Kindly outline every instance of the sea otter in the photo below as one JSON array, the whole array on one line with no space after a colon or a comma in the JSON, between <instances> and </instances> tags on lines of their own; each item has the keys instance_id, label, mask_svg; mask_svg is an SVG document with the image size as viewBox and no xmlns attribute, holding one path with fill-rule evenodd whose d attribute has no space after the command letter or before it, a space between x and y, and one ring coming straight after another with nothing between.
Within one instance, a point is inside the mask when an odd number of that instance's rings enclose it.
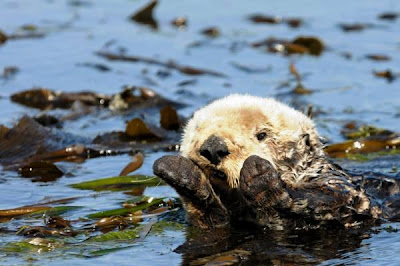
<instances>
[{"instance_id":1,"label":"sea otter","mask_svg":"<svg viewBox=\"0 0 400 266\"><path fill-rule=\"evenodd\" d=\"M271 98L264 98L236 94L217 100L197 111L186 125L181 146L181 155L162 157L153 164L154 173L176 189L183 199L189 222L202 228L222 227L240 222L250 222L273 229L291 228L296 229L307 229L328 226L357 227L366 224L373 224L382 219L393 217L393 201L397 198L398 186L397 182L383 177L379 180L369 181L362 177L349 175L339 166L328 159L323 150L323 145L312 120L302 113ZM387 189L382 193L391 200L378 200L377 188L383 184Z\"/></svg>"}]
</instances>

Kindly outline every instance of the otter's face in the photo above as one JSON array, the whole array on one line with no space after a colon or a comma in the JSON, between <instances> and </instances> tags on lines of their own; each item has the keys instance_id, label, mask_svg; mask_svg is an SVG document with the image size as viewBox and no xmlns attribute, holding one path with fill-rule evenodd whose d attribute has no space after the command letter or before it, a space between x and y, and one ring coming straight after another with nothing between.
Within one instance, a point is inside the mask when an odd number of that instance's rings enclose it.
<instances>
[{"instance_id":1,"label":"otter's face","mask_svg":"<svg viewBox=\"0 0 400 266\"><path fill-rule=\"evenodd\" d=\"M218 177L227 181L228 185L233 188L238 187L240 171L245 160L252 155L257 155L271 162L275 167L278 162L290 157L295 151L295 145L304 132L312 131L313 135L317 136L311 121L301 113L274 100L242 95L232 95L217 101L197 111L187 125L183 138L181 150L183 155L193 161L209 176Z\"/></svg>"}]
</instances>

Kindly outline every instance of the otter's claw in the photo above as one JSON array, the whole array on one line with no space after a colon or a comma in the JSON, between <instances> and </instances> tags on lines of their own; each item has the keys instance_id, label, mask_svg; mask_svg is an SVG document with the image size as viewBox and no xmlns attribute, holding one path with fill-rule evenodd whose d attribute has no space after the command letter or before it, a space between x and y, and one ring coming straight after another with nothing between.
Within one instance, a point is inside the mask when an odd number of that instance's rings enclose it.
<instances>
[{"instance_id":1,"label":"otter's claw","mask_svg":"<svg viewBox=\"0 0 400 266\"><path fill-rule=\"evenodd\" d=\"M277 204L286 197L287 193L284 187L284 183L280 178L278 173L271 164L270 162L258 156L254 155L247 158L244 163L240 173L240 188L243 195L246 200L251 206L268 208Z\"/></svg>"}]
</instances>

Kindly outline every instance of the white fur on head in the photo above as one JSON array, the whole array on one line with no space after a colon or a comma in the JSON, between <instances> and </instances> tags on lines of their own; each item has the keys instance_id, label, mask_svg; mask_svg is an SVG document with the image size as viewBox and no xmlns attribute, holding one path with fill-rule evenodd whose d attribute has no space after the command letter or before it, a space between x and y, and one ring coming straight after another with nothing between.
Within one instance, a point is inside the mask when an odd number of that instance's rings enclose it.
<instances>
[{"instance_id":1,"label":"white fur on head","mask_svg":"<svg viewBox=\"0 0 400 266\"><path fill-rule=\"evenodd\" d=\"M296 151L296 145L285 145L289 143L297 143L307 133L310 137L310 141L313 145L320 146L319 138L312 121L302 113L290 107L271 98L264 98L247 95L234 94L217 100L195 112L192 119L188 123L184 131L181 149L182 155L189 158L195 162L202 168L212 167L225 173L230 187L237 187L239 182L239 176L244 160L252 155L257 155L269 161L277 168L280 161L290 158ZM211 166L207 159L198 154L200 147L205 140L213 134L222 138L226 143L230 152L217 166ZM256 135L263 131L268 135L264 141L258 141Z\"/></svg>"}]
</instances>

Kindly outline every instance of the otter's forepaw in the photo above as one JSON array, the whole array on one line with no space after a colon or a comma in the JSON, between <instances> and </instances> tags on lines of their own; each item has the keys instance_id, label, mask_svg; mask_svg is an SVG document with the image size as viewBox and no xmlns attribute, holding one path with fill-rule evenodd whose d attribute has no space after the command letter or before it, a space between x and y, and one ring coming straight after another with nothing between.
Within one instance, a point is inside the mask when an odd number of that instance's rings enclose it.
<instances>
[{"instance_id":1,"label":"otter's forepaw","mask_svg":"<svg viewBox=\"0 0 400 266\"><path fill-rule=\"evenodd\" d=\"M258 156L254 155L247 158L244 163L240 173L240 189L243 196L250 205L257 207L271 207L277 205L281 201L285 199L287 195L283 181L280 179L279 175L270 162Z\"/></svg>"},{"instance_id":2,"label":"otter's forepaw","mask_svg":"<svg viewBox=\"0 0 400 266\"><path fill-rule=\"evenodd\" d=\"M189 220L204 227L216 227L227 224L229 219L229 215L227 210L219 198L215 193L209 181L199 167L186 157L180 156L164 156L155 161L153 168L154 174L158 176L170 185L183 197L189 217Z\"/></svg>"},{"instance_id":3,"label":"otter's forepaw","mask_svg":"<svg viewBox=\"0 0 400 266\"><path fill-rule=\"evenodd\" d=\"M177 155L168 155L160 158L154 162L153 168L154 174L158 176L170 185L177 190L178 193L183 194L183 196L193 196L192 192L193 193L197 191L201 186L200 184L202 180L201 171L192 161L185 157ZM207 195L197 195L203 197L207 197ZM200 191L199 194L204 194L204 192Z\"/></svg>"}]
</instances>

